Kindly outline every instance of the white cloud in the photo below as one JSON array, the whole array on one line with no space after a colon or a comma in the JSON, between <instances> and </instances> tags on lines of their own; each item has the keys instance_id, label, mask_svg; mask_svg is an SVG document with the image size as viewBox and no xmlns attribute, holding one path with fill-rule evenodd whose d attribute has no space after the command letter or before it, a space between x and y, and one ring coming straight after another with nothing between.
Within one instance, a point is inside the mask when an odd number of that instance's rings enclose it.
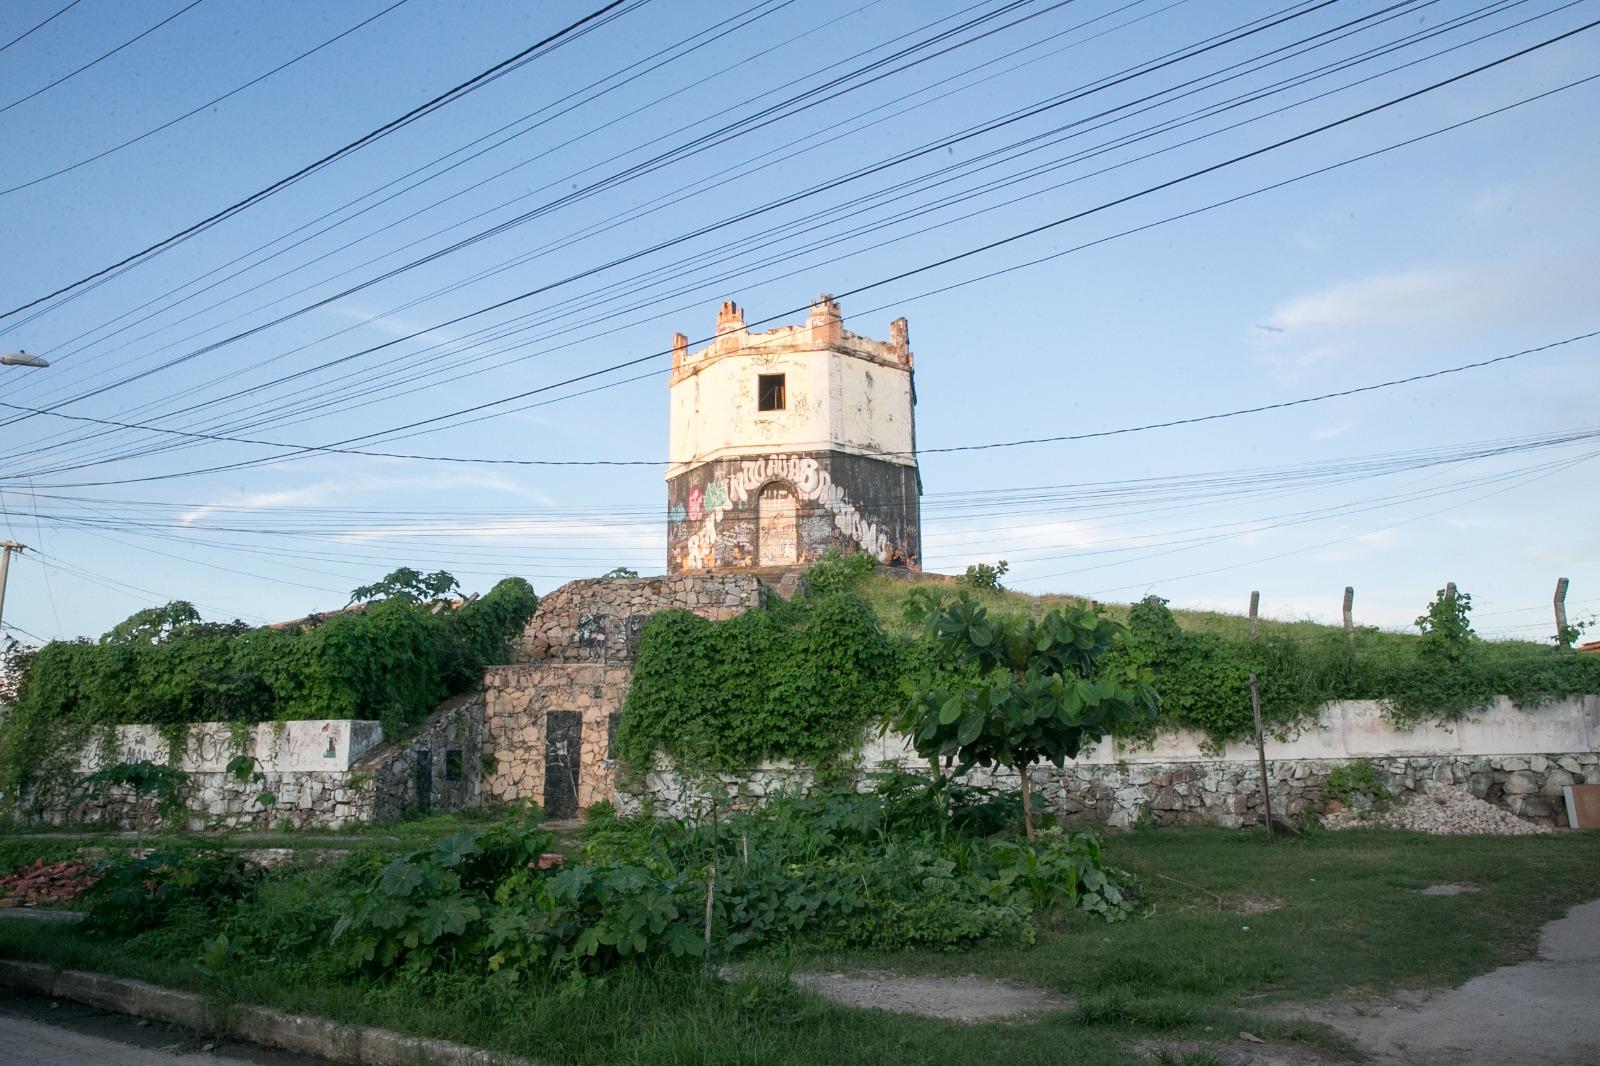
<instances>
[{"instance_id":1,"label":"white cloud","mask_svg":"<svg viewBox=\"0 0 1600 1066\"><path fill-rule=\"evenodd\" d=\"M378 493L391 494L403 491L451 492L482 490L513 495L549 506L554 504L548 497L506 476L483 470L453 470L437 474L405 477L372 476L320 481L296 488L221 497L180 515L179 520L182 525L191 525L208 516L223 511L262 511L302 506L314 506L332 501L346 504L363 494Z\"/></svg>"},{"instance_id":2,"label":"white cloud","mask_svg":"<svg viewBox=\"0 0 1600 1066\"><path fill-rule=\"evenodd\" d=\"M1385 553L1394 547L1398 541L1398 534L1392 529L1381 529L1372 532L1354 536L1324 552L1318 553L1312 557L1324 562L1349 562L1364 561Z\"/></svg>"},{"instance_id":3,"label":"white cloud","mask_svg":"<svg viewBox=\"0 0 1600 1066\"><path fill-rule=\"evenodd\" d=\"M1291 372L1359 355L1371 360L1401 358L1415 349L1482 345L1486 337L1506 334L1551 340L1570 325L1589 322L1594 297L1587 252L1574 246L1551 246L1447 266L1421 266L1344 281L1280 300L1265 317L1252 316L1246 335L1260 363Z\"/></svg>"}]
</instances>

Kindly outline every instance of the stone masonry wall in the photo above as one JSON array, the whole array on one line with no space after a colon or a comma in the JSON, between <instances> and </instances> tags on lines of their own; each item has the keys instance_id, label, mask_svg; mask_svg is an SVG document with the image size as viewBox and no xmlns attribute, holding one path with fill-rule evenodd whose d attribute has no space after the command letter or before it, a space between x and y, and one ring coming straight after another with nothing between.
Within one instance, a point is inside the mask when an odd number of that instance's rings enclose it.
<instances>
[{"instance_id":1,"label":"stone masonry wall","mask_svg":"<svg viewBox=\"0 0 1600 1066\"><path fill-rule=\"evenodd\" d=\"M1523 709L1502 698L1448 726L1432 722L1397 730L1376 701L1340 701L1324 705L1317 721L1295 736L1269 739L1265 747L1275 815L1294 817L1324 804L1323 784L1330 771L1365 759L1396 797L1419 792L1434 784L1455 785L1526 820L1557 827L1567 824L1562 790L1566 785L1600 782L1600 698L1589 696ZM1029 771L1037 803L1069 823L1128 827L1144 819L1162 825L1204 824L1232 827L1258 823L1263 803L1254 746L1230 744L1220 753L1206 751L1203 736L1171 732L1139 745L1109 740L1089 747L1062 769L1040 764ZM813 777L806 769L778 763L709 780L686 778L666 766L647 775L633 793L616 797L619 808L685 816L708 808L713 788L722 802L741 808L757 804L773 793L809 789ZM871 787L871 774L899 766L921 771L926 765L901 738L868 735L857 755L857 787ZM975 784L1015 788L1014 772L976 769L965 778Z\"/></svg>"},{"instance_id":2,"label":"stone masonry wall","mask_svg":"<svg viewBox=\"0 0 1600 1066\"><path fill-rule=\"evenodd\" d=\"M485 676L484 729L481 746L488 769L482 798L495 803L531 800L556 817L567 816L612 796L613 769L612 740L631 679L639 637L650 617L664 609L686 609L712 620L726 619L763 604L765 592L759 577L745 573L628 579L590 579L571 582L542 598L519 643L520 663L488 669ZM551 741L551 723L566 724L568 732Z\"/></svg>"},{"instance_id":3,"label":"stone masonry wall","mask_svg":"<svg viewBox=\"0 0 1600 1066\"><path fill-rule=\"evenodd\" d=\"M351 771L367 784L371 795L369 819L391 819L413 810L459 810L481 806L483 796L484 762L482 755L485 718L485 692L481 689L449 699L430 715L411 738L400 744L384 744L365 755Z\"/></svg>"},{"instance_id":4,"label":"stone masonry wall","mask_svg":"<svg viewBox=\"0 0 1600 1066\"><path fill-rule=\"evenodd\" d=\"M334 719L257 723L240 734L226 723L199 723L190 728L176 757L155 725L118 726L109 749L97 738L80 751L74 774L20 798L17 809L23 819L56 826L83 824L122 828L155 828L164 823L151 797L140 800L131 789L119 787L90 792L77 785L78 777L110 763L145 761L176 766L187 774L183 796L187 812L180 820L190 830L221 829L332 828L373 820L376 799L370 775L359 773L351 763L382 741L377 722ZM242 779L225 768L238 755L251 755L260 780Z\"/></svg>"},{"instance_id":5,"label":"stone masonry wall","mask_svg":"<svg viewBox=\"0 0 1600 1066\"><path fill-rule=\"evenodd\" d=\"M557 793L546 789L547 768L573 775L577 808L581 809L610 798L613 762L611 747L616 723L631 680L631 667L625 664L550 663L492 668L486 676L485 730L483 748L493 769L485 786L485 799L499 803L531 800L559 817L575 813L551 808ZM552 761L547 752L549 716L552 711L578 714L581 734L574 766L572 752L561 752Z\"/></svg>"},{"instance_id":6,"label":"stone masonry wall","mask_svg":"<svg viewBox=\"0 0 1600 1066\"><path fill-rule=\"evenodd\" d=\"M1263 807L1257 766L1213 761L1160 764L1034 766L1030 773L1036 811L1053 813L1066 825L1127 828L1141 822L1159 825L1208 825L1231 828L1260 824ZM1493 804L1535 823L1560 827L1568 825L1561 789L1568 784L1600 783L1600 753L1505 756L1400 756L1367 760L1396 799L1422 792L1432 783L1456 785ZM614 798L620 811L631 813L646 809L667 817L698 818L711 808L713 788L723 809L750 809L772 795L808 791L815 775L803 766L775 765L691 780L667 768L649 774L641 787ZM1326 798L1322 786L1330 771L1358 760L1269 760L1268 769L1274 816L1296 820L1308 810L1320 812ZM973 770L964 780L980 786L1016 788L1016 775L1012 772ZM855 778L857 789L872 788L872 773L896 765L925 771L918 759L893 763L865 764Z\"/></svg>"},{"instance_id":7,"label":"stone masonry wall","mask_svg":"<svg viewBox=\"0 0 1600 1066\"><path fill-rule=\"evenodd\" d=\"M745 573L639 578L597 578L569 582L542 598L518 644L520 662L632 662L636 655L639 635L651 615L667 609L686 609L712 620L722 620L762 605L764 593L760 578Z\"/></svg>"},{"instance_id":8,"label":"stone masonry wall","mask_svg":"<svg viewBox=\"0 0 1600 1066\"><path fill-rule=\"evenodd\" d=\"M1158 825L1213 825L1233 827L1259 823L1263 809L1258 768L1240 763L1209 763L1101 765L1035 768L1030 778L1040 792L1040 801L1069 824L1099 824L1126 828L1143 819ZM1532 822L1565 828L1567 822L1562 790L1567 784L1600 783L1600 754L1589 752L1496 756L1407 756L1377 757L1367 760L1396 798L1420 793L1431 783L1454 785ZM1357 760L1269 760L1268 773L1275 816L1297 818L1307 810L1319 811L1327 798L1322 787L1330 771Z\"/></svg>"}]
</instances>

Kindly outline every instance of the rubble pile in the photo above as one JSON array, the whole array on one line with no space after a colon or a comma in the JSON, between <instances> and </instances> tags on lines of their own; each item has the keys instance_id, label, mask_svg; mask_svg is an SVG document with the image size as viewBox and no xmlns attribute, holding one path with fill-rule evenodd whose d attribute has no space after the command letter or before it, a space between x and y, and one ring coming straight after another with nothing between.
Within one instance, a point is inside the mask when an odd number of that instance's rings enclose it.
<instances>
[{"instance_id":1,"label":"rubble pile","mask_svg":"<svg viewBox=\"0 0 1600 1066\"><path fill-rule=\"evenodd\" d=\"M31 907L41 905L71 903L99 879L92 863L81 860L66 860L48 863L41 859L27 866L18 868L0 878L0 908Z\"/></svg>"},{"instance_id":2,"label":"rubble pile","mask_svg":"<svg viewBox=\"0 0 1600 1066\"><path fill-rule=\"evenodd\" d=\"M1550 832L1549 827L1530 822L1478 798L1462 788L1446 785L1436 785L1384 810L1337 809L1330 803L1322 824L1331 830L1376 827L1405 829L1438 835L1518 835Z\"/></svg>"}]
</instances>

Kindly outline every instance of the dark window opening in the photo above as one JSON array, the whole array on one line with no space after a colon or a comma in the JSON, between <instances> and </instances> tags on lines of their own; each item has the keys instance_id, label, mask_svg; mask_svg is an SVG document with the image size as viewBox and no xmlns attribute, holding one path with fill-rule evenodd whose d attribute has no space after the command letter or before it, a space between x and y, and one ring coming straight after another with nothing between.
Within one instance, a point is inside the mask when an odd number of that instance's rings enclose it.
<instances>
[{"instance_id":1,"label":"dark window opening","mask_svg":"<svg viewBox=\"0 0 1600 1066\"><path fill-rule=\"evenodd\" d=\"M445 772L446 780L452 782L460 782L463 777L463 752L459 749L448 749L445 754Z\"/></svg>"},{"instance_id":2,"label":"dark window opening","mask_svg":"<svg viewBox=\"0 0 1600 1066\"><path fill-rule=\"evenodd\" d=\"M760 411L776 411L786 409L786 389L785 384L786 374L758 375L758 406Z\"/></svg>"}]
</instances>

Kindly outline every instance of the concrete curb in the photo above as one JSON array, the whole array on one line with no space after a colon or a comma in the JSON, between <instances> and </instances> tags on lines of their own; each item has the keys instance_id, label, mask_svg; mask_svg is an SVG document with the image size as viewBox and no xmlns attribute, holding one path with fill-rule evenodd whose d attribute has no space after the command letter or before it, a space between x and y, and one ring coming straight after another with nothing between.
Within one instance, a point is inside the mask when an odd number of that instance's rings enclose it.
<instances>
[{"instance_id":1,"label":"concrete curb","mask_svg":"<svg viewBox=\"0 0 1600 1066\"><path fill-rule=\"evenodd\" d=\"M358 1066L538 1066L532 1061L441 1040L409 1036L388 1030L343 1024L319 1018L288 1014L271 1008L245 1007L220 1012L208 1006L199 994L164 988L147 982L87 972L54 969L45 964L0 960L0 987L71 1000L107 1010L202 1030L220 1030L232 1037L264 1046Z\"/></svg>"}]
</instances>

